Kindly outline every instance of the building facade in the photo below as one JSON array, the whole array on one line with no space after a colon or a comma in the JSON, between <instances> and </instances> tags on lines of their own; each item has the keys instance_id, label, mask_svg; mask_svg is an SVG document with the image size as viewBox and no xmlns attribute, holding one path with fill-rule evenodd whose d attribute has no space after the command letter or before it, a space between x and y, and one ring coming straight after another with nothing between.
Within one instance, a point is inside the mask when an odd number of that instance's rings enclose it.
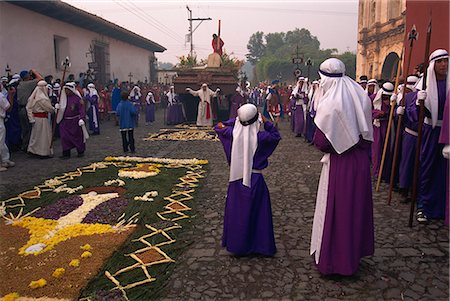
<instances>
[{"instance_id":1,"label":"building facade","mask_svg":"<svg viewBox=\"0 0 450 301\"><path fill-rule=\"evenodd\" d=\"M358 80L360 76L365 75L371 78L389 80L394 77L402 50L405 33L406 15L406 0L359 0L358 31L357 61L356 75Z\"/></svg>"},{"instance_id":2,"label":"building facade","mask_svg":"<svg viewBox=\"0 0 450 301\"><path fill-rule=\"evenodd\" d=\"M115 79L126 82L132 74L132 81L143 81L147 79L157 81L155 52L162 52L167 49L158 44L99 17L81 10L61 1L0 1L0 27L2 31L0 38L0 69L8 64L13 73L23 70L35 69L43 75L53 75L55 79L62 77L62 71L61 62L68 56L72 65L68 72L78 77L79 73L93 72L99 83L103 83Z\"/></svg>"},{"instance_id":3,"label":"building facade","mask_svg":"<svg viewBox=\"0 0 450 301\"><path fill-rule=\"evenodd\" d=\"M173 70L167 70L159 69L161 70L157 70L158 83L165 85L173 85L173 79L176 78L177 74L177 72Z\"/></svg>"}]
</instances>

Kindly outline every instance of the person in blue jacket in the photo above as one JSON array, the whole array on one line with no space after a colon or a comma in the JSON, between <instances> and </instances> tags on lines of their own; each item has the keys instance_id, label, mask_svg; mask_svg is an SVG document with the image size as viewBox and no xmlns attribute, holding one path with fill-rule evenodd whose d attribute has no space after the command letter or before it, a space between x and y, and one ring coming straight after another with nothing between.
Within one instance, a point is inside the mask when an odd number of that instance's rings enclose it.
<instances>
[{"instance_id":1,"label":"person in blue jacket","mask_svg":"<svg viewBox=\"0 0 450 301\"><path fill-rule=\"evenodd\" d=\"M134 133L135 121L135 117L137 113L136 107L128 100L129 92L123 90L120 95L121 99L116 109L116 114L119 120L119 126L122 138L123 150L125 152L131 151L131 153L135 153Z\"/></svg>"}]
</instances>

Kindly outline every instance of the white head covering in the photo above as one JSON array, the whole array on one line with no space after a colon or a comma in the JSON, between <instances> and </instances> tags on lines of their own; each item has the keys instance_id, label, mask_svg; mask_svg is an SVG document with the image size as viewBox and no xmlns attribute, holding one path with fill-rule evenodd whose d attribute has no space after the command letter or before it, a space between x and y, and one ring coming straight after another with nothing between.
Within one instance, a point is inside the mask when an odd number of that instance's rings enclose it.
<instances>
[{"instance_id":1,"label":"white head covering","mask_svg":"<svg viewBox=\"0 0 450 301\"><path fill-rule=\"evenodd\" d=\"M37 85L31 95L28 99L28 103L26 104L30 107L33 107L35 102L38 100L46 99L46 100L50 101L48 94L47 82L43 80L42 80L38 82Z\"/></svg>"},{"instance_id":2,"label":"white head covering","mask_svg":"<svg viewBox=\"0 0 450 301\"><path fill-rule=\"evenodd\" d=\"M379 84L378 86L378 81L375 79L369 79L371 80L367 81L366 92L368 92L368 87L371 86L375 86L375 88L373 94L377 94L377 93L380 89Z\"/></svg>"},{"instance_id":3,"label":"white head covering","mask_svg":"<svg viewBox=\"0 0 450 301\"><path fill-rule=\"evenodd\" d=\"M253 160L258 144L258 134L261 121L258 111L255 105L251 104L244 104L238 109L233 131L233 137L231 153L230 176L229 181L232 182L243 178L243 185L251 188L251 177L253 164Z\"/></svg>"},{"instance_id":4,"label":"white head covering","mask_svg":"<svg viewBox=\"0 0 450 301\"><path fill-rule=\"evenodd\" d=\"M373 141L372 112L370 100L367 94L361 87L361 86L349 77L345 75L345 66L343 62L335 58L331 58L324 61L320 66L320 71L321 80L318 92L319 96L315 122L317 126L325 135L338 154L341 154L359 142L360 136L365 140Z\"/></svg>"},{"instance_id":5,"label":"white head covering","mask_svg":"<svg viewBox=\"0 0 450 301\"><path fill-rule=\"evenodd\" d=\"M391 96L393 94L394 90L394 85L390 82L385 82L377 93L373 101L373 105L374 109L379 110L381 110L381 106L382 98L383 95L387 95Z\"/></svg>"},{"instance_id":6,"label":"white head covering","mask_svg":"<svg viewBox=\"0 0 450 301\"><path fill-rule=\"evenodd\" d=\"M142 95L141 92L141 88L140 90L139 86L135 85L131 91L129 95L130 100L131 99L135 98L135 96L139 97L139 99Z\"/></svg>"},{"instance_id":7,"label":"white head covering","mask_svg":"<svg viewBox=\"0 0 450 301\"><path fill-rule=\"evenodd\" d=\"M414 75L411 75L407 77L406 86L409 89L414 92L416 91L416 87L415 87L419 79L418 76Z\"/></svg>"},{"instance_id":8,"label":"white head covering","mask_svg":"<svg viewBox=\"0 0 450 301\"><path fill-rule=\"evenodd\" d=\"M95 94L98 98L98 91L96 89L94 84L93 83L89 83L87 86L89 92L89 96L94 96Z\"/></svg>"},{"instance_id":9,"label":"white head covering","mask_svg":"<svg viewBox=\"0 0 450 301\"><path fill-rule=\"evenodd\" d=\"M67 95L65 89L67 89L71 91L81 99L82 98L79 92L76 88L76 84L74 82L70 82L65 84L62 90L59 104L60 108L57 113L57 123L59 123L62 121L67 104Z\"/></svg>"},{"instance_id":10,"label":"white head covering","mask_svg":"<svg viewBox=\"0 0 450 301\"><path fill-rule=\"evenodd\" d=\"M449 58L448 52L443 49L437 49L430 55L429 60L429 65L427 69L427 85L426 87L427 97L425 100L425 106L431 113L432 125L433 129L436 126L438 117L438 93L436 75L434 69L435 61L440 59ZM450 89L450 80L449 71L448 69L447 74L446 96ZM423 86L423 76L417 84L416 87L418 90L422 90ZM448 68L450 69L450 64Z\"/></svg>"}]
</instances>

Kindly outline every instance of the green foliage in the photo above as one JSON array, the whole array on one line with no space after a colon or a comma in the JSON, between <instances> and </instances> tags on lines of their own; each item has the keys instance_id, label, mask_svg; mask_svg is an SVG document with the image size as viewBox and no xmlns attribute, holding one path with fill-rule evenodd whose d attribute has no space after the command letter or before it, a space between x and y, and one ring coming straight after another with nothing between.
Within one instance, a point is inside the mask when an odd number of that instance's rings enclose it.
<instances>
[{"instance_id":1,"label":"green foliage","mask_svg":"<svg viewBox=\"0 0 450 301\"><path fill-rule=\"evenodd\" d=\"M278 32L265 34L259 31L255 33L251 36L247 45L248 52L247 57L248 61L255 67L255 82L274 79L281 76L281 82L291 82L295 80L293 73L296 67L292 62L292 58L296 55L297 45L300 57L303 57L305 63L309 57L313 61L313 65L309 66L309 76L311 80L318 78L318 68L323 61L331 57L336 57L340 59L345 63L347 70L347 75L354 78L356 69L356 54L348 52L337 55L337 49L320 49L320 43L316 36L313 36L306 28L296 29L286 32ZM308 76L308 68L304 63L299 66L302 71L302 76Z\"/></svg>"},{"instance_id":2,"label":"green foliage","mask_svg":"<svg viewBox=\"0 0 450 301\"><path fill-rule=\"evenodd\" d=\"M186 69L198 66L199 65L197 61L197 56L195 55L191 56L191 55L184 56L178 57L179 61L179 63L175 66L178 68L182 69Z\"/></svg>"}]
</instances>

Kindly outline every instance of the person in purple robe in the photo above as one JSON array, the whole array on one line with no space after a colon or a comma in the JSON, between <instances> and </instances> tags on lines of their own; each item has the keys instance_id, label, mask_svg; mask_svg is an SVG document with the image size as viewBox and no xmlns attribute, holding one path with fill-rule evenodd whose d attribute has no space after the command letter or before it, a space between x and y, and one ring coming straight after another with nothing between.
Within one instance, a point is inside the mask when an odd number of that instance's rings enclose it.
<instances>
[{"instance_id":1,"label":"person in purple robe","mask_svg":"<svg viewBox=\"0 0 450 301\"><path fill-rule=\"evenodd\" d=\"M246 103L247 96L245 93L245 88L242 88L241 85L236 88L236 93L231 97L230 106L230 110L229 119L235 119L237 116L237 112L240 106Z\"/></svg>"},{"instance_id":2,"label":"person in purple robe","mask_svg":"<svg viewBox=\"0 0 450 301\"><path fill-rule=\"evenodd\" d=\"M414 168L416 144L418 134L417 131L417 121L415 121L413 116L416 110L415 104L416 102L416 93L415 84L417 83L418 77L414 75L409 75L407 79L406 85L403 97L405 97L404 106L399 106L396 110L396 115L403 115L403 127L402 140L401 153L399 167L399 191L403 198L401 202L405 203L409 202L408 196L412 186Z\"/></svg>"},{"instance_id":3,"label":"person in purple robe","mask_svg":"<svg viewBox=\"0 0 450 301\"><path fill-rule=\"evenodd\" d=\"M149 91L147 94L146 99L145 118L146 125L152 124L155 120L155 99L152 91Z\"/></svg>"},{"instance_id":4,"label":"person in purple robe","mask_svg":"<svg viewBox=\"0 0 450 301\"><path fill-rule=\"evenodd\" d=\"M296 137L301 137L304 132L304 126L305 120L304 111L305 101L307 104L306 89L306 85L305 78L300 77L298 81L296 86L292 92L292 98L295 99L295 111L293 125L294 130L293 130Z\"/></svg>"},{"instance_id":5,"label":"person in purple robe","mask_svg":"<svg viewBox=\"0 0 450 301\"><path fill-rule=\"evenodd\" d=\"M379 173L384 145L387 133L388 122L390 109L390 98L393 94L394 90L394 84L387 82L382 85L382 88L377 93L373 100L373 109L372 113L373 121L373 137L374 139L372 145L372 172L375 178L377 178ZM383 175L390 174L389 162L390 154L388 147L385 159L383 170ZM387 176L382 178L387 181ZM393 140L391 135L390 143ZM394 127L391 127L391 131L393 131Z\"/></svg>"},{"instance_id":6,"label":"person in purple robe","mask_svg":"<svg viewBox=\"0 0 450 301\"><path fill-rule=\"evenodd\" d=\"M290 122L290 127L292 132L294 132L295 122L296 104L296 100L291 93L289 104Z\"/></svg>"},{"instance_id":7,"label":"person in purple robe","mask_svg":"<svg viewBox=\"0 0 450 301\"><path fill-rule=\"evenodd\" d=\"M318 93L319 81L313 81L312 86L312 87L309 92L308 99L305 124L305 139L308 143L312 143L314 135L316 128L314 121L315 113L314 102L314 98L316 98Z\"/></svg>"},{"instance_id":8,"label":"person in purple robe","mask_svg":"<svg viewBox=\"0 0 450 301\"><path fill-rule=\"evenodd\" d=\"M450 87L448 74L449 70L448 59L448 51L441 49L433 51L429 58L429 64L427 72L427 80L426 91L421 90L417 92L417 99L424 99L425 109L425 116L422 133L420 160L419 189L417 201L417 220L421 223L426 223L430 219L441 219L445 217L445 199L446 177L446 171L447 161L442 155L444 145L439 143L439 136L440 136L446 97ZM417 85L418 89L422 89L423 85L422 80Z\"/></svg>"},{"instance_id":9,"label":"person in purple robe","mask_svg":"<svg viewBox=\"0 0 450 301\"><path fill-rule=\"evenodd\" d=\"M137 113L135 116L136 120L135 121L135 126L138 127L140 114L141 104L141 99L142 95L141 90L139 86L135 85L129 94L129 98L133 105L135 106Z\"/></svg>"},{"instance_id":10,"label":"person in purple robe","mask_svg":"<svg viewBox=\"0 0 450 301\"><path fill-rule=\"evenodd\" d=\"M94 84L90 83L87 87L87 92L85 96L85 100L88 102L89 106L87 113L87 115L89 119L89 131L90 129L92 135L98 135L100 134L99 123L99 96Z\"/></svg>"},{"instance_id":11,"label":"person in purple robe","mask_svg":"<svg viewBox=\"0 0 450 301\"><path fill-rule=\"evenodd\" d=\"M167 97L168 103L167 112L167 116L166 120L167 124L172 125L180 124L186 121L185 113L184 110L183 105L179 98L179 97L174 91L174 86L171 86L169 90L166 95Z\"/></svg>"},{"instance_id":12,"label":"person in purple robe","mask_svg":"<svg viewBox=\"0 0 450 301\"><path fill-rule=\"evenodd\" d=\"M9 150L12 152L19 150L22 144L21 135L21 129L19 115L19 107L17 97L17 93L16 88L19 83L20 76L15 74L9 83L9 87L5 95L8 99L12 105L7 111L5 120L6 134L6 144Z\"/></svg>"},{"instance_id":13,"label":"person in purple robe","mask_svg":"<svg viewBox=\"0 0 450 301\"><path fill-rule=\"evenodd\" d=\"M370 79L367 83L365 90L370 98L371 97L372 97L372 101L380 89L379 84L378 86L378 81L375 79Z\"/></svg>"},{"instance_id":14,"label":"person in purple robe","mask_svg":"<svg viewBox=\"0 0 450 301\"><path fill-rule=\"evenodd\" d=\"M449 170L450 146L450 135L449 122L449 118L450 104L449 106L450 98L450 91L448 91L447 94L442 122L441 133L440 132L439 143L444 145L442 152L443 157L447 160L446 165L447 166L446 171L446 197L445 218L445 225L449 226Z\"/></svg>"},{"instance_id":15,"label":"person in purple robe","mask_svg":"<svg viewBox=\"0 0 450 301\"><path fill-rule=\"evenodd\" d=\"M57 122L59 125L59 129L61 140L63 155L59 158L64 159L68 159L71 155L71 149L76 148L79 157L83 157L86 147L85 141L89 136L84 122L85 116L85 110L81 95L76 88L76 84L72 82L65 84L61 92L60 102L54 106L58 110L57 115Z\"/></svg>"},{"instance_id":16,"label":"person in purple robe","mask_svg":"<svg viewBox=\"0 0 450 301\"><path fill-rule=\"evenodd\" d=\"M326 275L338 274L343 275L352 275L357 272L361 257L373 255L374 251L374 235L372 189L370 166L370 145L373 140L373 134L371 102L366 92L354 81L345 74L345 66L343 62L335 58L326 59L320 66L319 71L321 77L319 98L315 120L317 128L314 138L314 145L325 154L321 161L323 165L318 188L311 241L310 255L314 255L314 260L320 273Z\"/></svg>"},{"instance_id":17,"label":"person in purple robe","mask_svg":"<svg viewBox=\"0 0 450 301\"><path fill-rule=\"evenodd\" d=\"M223 123L219 122L214 129L223 145L227 160L230 166L230 176L225 208L222 244L229 252L239 256L254 254L261 254L267 256L273 256L276 252L276 248L273 227L270 197L262 172L268 165L268 157L273 153L281 139L279 132L273 124L265 120L258 112L257 108L252 104L245 104L238 109L238 116L233 120L229 120ZM259 131L261 123L264 127L264 131Z\"/></svg>"}]
</instances>

